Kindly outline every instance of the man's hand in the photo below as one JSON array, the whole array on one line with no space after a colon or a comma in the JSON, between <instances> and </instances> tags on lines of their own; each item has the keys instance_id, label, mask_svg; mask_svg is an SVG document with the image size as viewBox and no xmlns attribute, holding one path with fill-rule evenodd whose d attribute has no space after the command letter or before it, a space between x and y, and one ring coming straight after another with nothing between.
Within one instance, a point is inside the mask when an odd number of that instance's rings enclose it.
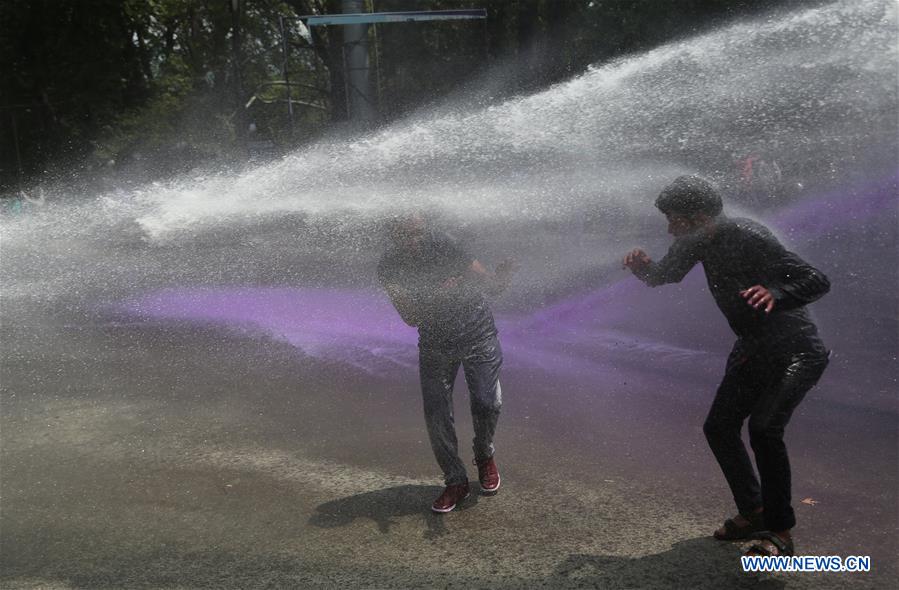
<instances>
[{"instance_id":1,"label":"man's hand","mask_svg":"<svg viewBox=\"0 0 899 590\"><path fill-rule=\"evenodd\" d=\"M652 261L644 251L638 248L633 250L626 255L623 261L623 266L630 269L633 272L637 272L646 268Z\"/></svg>"},{"instance_id":2,"label":"man's hand","mask_svg":"<svg viewBox=\"0 0 899 590\"><path fill-rule=\"evenodd\" d=\"M517 271L517 265L512 259L505 259L496 266L492 280L493 285L489 290L494 294L498 294L506 290L511 283L513 274Z\"/></svg>"},{"instance_id":3,"label":"man's hand","mask_svg":"<svg viewBox=\"0 0 899 590\"><path fill-rule=\"evenodd\" d=\"M740 294L747 302L751 306L755 309L764 308L765 313L769 313L774 309L775 303L774 297L768 289L760 285L756 285L740 292Z\"/></svg>"},{"instance_id":4,"label":"man's hand","mask_svg":"<svg viewBox=\"0 0 899 590\"><path fill-rule=\"evenodd\" d=\"M469 276L476 278L480 284L485 293L492 296L498 295L508 287L511 282L512 275L517 269L516 265L511 259L506 259L501 262L492 273L487 270L480 261L474 259L469 268Z\"/></svg>"},{"instance_id":5,"label":"man's hand","mask_svg":"<svg viewBox=\"0 0 899 590\"><path fill-rule=\"evenodd\" d=\"M458 286L462 281L464 277L460 275L461 276L451 276L441 283L440 288L445 290L452 289Z\"/></svg>"},{"instance_id":6,"label":"man's hand","mask_svg":"<svg viewBox=\"0 0 899 590\"><path fill-rule=\"evenodd\" d=\"M505 259L497 265L494 274L496 278L500 283L507 284L511 281L511 277L517 270L517 264L511 259Z\"/></svg>"}]
</instances>

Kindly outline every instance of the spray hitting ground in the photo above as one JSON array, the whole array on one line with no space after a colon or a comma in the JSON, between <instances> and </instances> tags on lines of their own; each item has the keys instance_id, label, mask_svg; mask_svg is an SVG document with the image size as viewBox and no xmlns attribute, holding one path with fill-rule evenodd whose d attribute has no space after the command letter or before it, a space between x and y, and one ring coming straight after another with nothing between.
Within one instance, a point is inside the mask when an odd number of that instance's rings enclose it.
<instances>
[{"instance_id":1,"label":"spray hitting ground","mask_svg":"<svg viewBox=\"0 0 899 590\"><path fill-rule=\"evenodd\" d=\"M897 345L896 8L893 2L868 1L818 6L733 26L604 66L541 93L493 105L450 105L362 138L316 144L281 161L240 173L220 172L104 195L48 195L46 206L2 222L3 422L3 584L15 587L241 587L307 584L419 585L576 586L664 587L678 576L696 586L798 587L854 584L879 588L896 567L897 411L895 398ZM732 338L695 270L683 284L652 291L625 277L616 261L637 244L659 256L668 243L651 199L668 180L686 171L712 176L729 193L731 213L757 216L831 278L834 291L813 308L835 362L798 412L790 431L795 495L818 503L798 503L800 553L874 555L874 576L754 579L734 574L739 547L717 545L701 538L733 510L700 428ZM500 444L505 492L442 520L424 514L438 482L425 439L417 392L415 333L401 324L373 283L383 217L407 208L428 209L456 231L487 264L513 254L522 266L509 294L495 304L507 357ZM738 161L752 155L776 162L783 175L775 192L750 198L740 188ZM682 565L686 558L708 561L709 569Z\"/></svg>"}]
</instances>

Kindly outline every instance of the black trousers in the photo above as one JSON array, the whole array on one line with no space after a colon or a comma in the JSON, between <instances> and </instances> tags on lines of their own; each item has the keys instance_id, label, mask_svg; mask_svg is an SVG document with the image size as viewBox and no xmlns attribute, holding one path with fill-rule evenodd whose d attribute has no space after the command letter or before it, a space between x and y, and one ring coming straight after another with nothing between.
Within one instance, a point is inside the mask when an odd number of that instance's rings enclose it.
<instances>
[{"instance_id":1,"label":"black trousers","mask_svg":"<svg viewBox=\"0 0 899 590\"><path fill-rule=\"evenodd\" d=\"M795 517L791 502L791 472L784 436L785 428L795 409L810 389L816 384L828 363L829 352L816 337L779 345L772 350L757 345L751 350L739 340L728 358L726 371L704 425L704 433L729 485L740 514L746 515L763 506L766 529L776 531L791 529L795 524ZM750 441L758 469L758 479L741 438L742 426L747 417Z\"/></svg>"}]
</instances>

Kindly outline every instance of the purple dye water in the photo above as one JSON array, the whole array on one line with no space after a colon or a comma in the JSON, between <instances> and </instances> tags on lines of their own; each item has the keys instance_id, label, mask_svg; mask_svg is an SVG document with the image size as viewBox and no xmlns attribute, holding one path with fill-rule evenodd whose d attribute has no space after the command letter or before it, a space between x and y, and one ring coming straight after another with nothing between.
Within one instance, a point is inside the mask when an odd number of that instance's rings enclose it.
<instances>
[{"instance_id":1,"label":"purple dye water","mask_svg":"<svg viewBox=\"0 0 899 590\"><path fill-rule=\"evenodd\" d=\"M687 369L718 372L733 338L705 288L702 272L697 266L680 285L649 289L622 271L621 279L589 292L573 294L550 306L526 314L497 316L508 369L540 371L576 379L601 377L622 363L646 363L676 371ZM138 296L121 303L121 311L149 320L173 320L185 322L208 322L252 332L262 331L294 346L310 356L335 361L368 373L383 374L412 370L417 366L416 331L402 323L383 292L334 288L224 286L171 288ZM845 251L838 242L829 251L821 251L815 242L836 229L850 246L859 242L847 238L868 228L872 219L896 220L895 177L856 190L835 192L806 200L775 215L768 223L786 238L790 246L810 255L809 260L828 271L847 267L866 275L866 267L853 246ZM851 372L855 358L873 360L893 354L896 319L892 309L872 309L862 301L847 314L845 305L835 301L848 277L831 274L835 286L818 316L828 344L842 354ZM880 381L890 380L888 367Z\"/></svg>"}]
</instances>

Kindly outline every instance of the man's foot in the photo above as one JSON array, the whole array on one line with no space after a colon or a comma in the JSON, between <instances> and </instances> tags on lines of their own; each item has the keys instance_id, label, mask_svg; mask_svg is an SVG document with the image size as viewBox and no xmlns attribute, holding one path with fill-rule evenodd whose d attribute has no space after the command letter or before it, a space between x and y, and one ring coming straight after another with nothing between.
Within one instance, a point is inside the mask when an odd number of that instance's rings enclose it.
<instances>
[{"instance_id":1,"label":"man's foot","mask_svg":"<svg viewBox=\"0 0 899 590\"><path fill-rule=\"evenodd\" d=\"M462 484L453 484L447 485L442 494L436 499L432 505L432 511L439 513L446 513L451 511L455 508L457 504L465 499L469 496L469 485L467 482Z\"/></svg>"},{"instance_id":2,"label":"man's foot","mask_svg":"<svg viewBox=\"0 0 899 590\"><path fill-rule=\"evenodd\" d=\"M793 556L795 552L793 541L789 531L784 531L776 533L768 531L764 531L752 536L760 541L754 544L746 551L745 556Z\"/></svg>"},{"instance_id":3,"label":"man's foot","mask_svg":"<svg viewBox=\"0 0 899 590\"><path fill-rule=\"evenodd\" d=\"M721 528L717 529L713 534L716 539L725 541L736 540L742 540L750 538L753 534L764 530L764 523L763 512L757 511L745 516L743 515L738 515L731 519L727 519Z\"/></svg>"},{"instance_id":4,"label":"man's foot","mask_svg":"<svg viewBox=\"0 0 899 590\"><path fill-rule=\"evenodd\" d=\"M482 493L490 495L497 493L501 483L500 475L494 459L492 457L488 459L480 462L476 460L475 463L477 465Z\"/></svg>"}]
</instances>

